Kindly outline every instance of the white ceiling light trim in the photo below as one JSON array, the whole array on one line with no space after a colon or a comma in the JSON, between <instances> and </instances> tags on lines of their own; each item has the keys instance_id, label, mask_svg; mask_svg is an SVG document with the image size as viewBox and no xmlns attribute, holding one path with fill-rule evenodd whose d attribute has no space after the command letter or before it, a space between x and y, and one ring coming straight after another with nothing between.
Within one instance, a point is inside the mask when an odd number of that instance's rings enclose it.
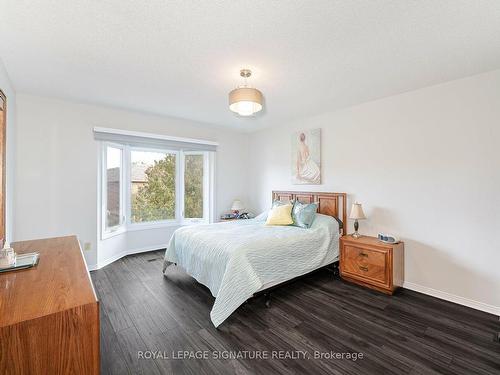
<instances>
[{"instance_id":1,"label":"white ceiling light trim","mask_svg":"<svg viewBox=\"0 0 500 375\"><path fill-rule=\"evenodd\" d=\"M247 80L251 75L251 70L247 69L242 69L240 72L240 76L244 78L244 84L241 86L233 90L229 94L229 109L233 112L237 113L238 115L246 117L251 116L263 109L263 95L259 90L248 86Z\"/></svg>"}]
</instances>

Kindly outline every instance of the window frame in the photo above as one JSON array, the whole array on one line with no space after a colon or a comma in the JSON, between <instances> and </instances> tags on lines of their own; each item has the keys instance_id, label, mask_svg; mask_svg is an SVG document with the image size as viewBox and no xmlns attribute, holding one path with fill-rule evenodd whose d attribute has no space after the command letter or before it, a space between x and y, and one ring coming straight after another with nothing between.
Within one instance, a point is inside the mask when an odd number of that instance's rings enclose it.
<instances>
[{"instance_id":1,"label":"window frame","mask_svg":"<svg viewBox=\"0 0 500 375\"><path fill-rule=\"evenodd\" d=\"M127 203L126 220L129 230L140 230L149 229L173 225L177 225L180 217L179 199L178 195L179 189L179 162L181 151L154 148L150 148L142 146L126 146L127 148L128 165L127 172L129 174L127 177ZM131 220L132 215L131 208L131 203L132 199L131 192L131 185L132 183L130 174L132 165L131 160L131 154L133 151L146 152L153 152L169 154L174 154L176 157L176 163L175 170L176 174L175 179L175 208L174 219L157 220L153 221L133 223Z\"/></svg>"},{"instance_id":2,"label":"window frame","mask_svg":"<svg viewBox=\"0 0 500 375\"><path fill-rule=\"evenodd\" d=\"M126 179L125 174L125 156L126 158L125 146L121 144L110 142L104 142L101 153L102 156L101 161L101 217L102 239L106 239L125 232L126 230L125 195L125 191L124 187ZM107 152L108 148L113 148L121 150L120 177L120 206L119 210L120 220L119 224L111 227L107 227Z\"/></svg>"},{"instance_id":3,"label":"window frame","mask_svg":"<svg viewBox=\"0 0 500 375\"><path fill-rule=\"evenodd\" d=\"M210 175L209 171L210 165L209 153L206 151L185 151L181 153L181 168L180 175L181 185L180 193L182 213L181 218L183 224L186 225L204 223L208 223L210 215L209 216L210 206L210 197L209 195L210 191L209 187L210 181ZM184 178L185 174L185 155L202 155L203 157L203 217L199 218L185 218L185 195L184 197L185 189L185 182Z\"/></svg>"},{"instance_id":4,"label":"window frame","mask_svg":"<svg viewBox=\"0 0 500 375\"><path fill-rule=\"evenodd\" d=\"M101 195L101 239L104 240L129 231L136 231L161 228L172 226L178 226L193 225L210 222L211 214L214 205L212 193L214 188L209 183L214 183L213 176L215 166L210 155L210 151L192 151L165 149L156 147L140 146L132 146L103 140L102 144L101 157L100 189ZM131 222L132 213L131 208L132 197L131 192L131 151L155 152L172 154L176 155L175 198L175 219L170 219L135 223ZM203 218L184 218L184 187L185 155L203 155ZM107 192L107 147L117 148L122 151L121 167L120 202L120 213L121 221L119 225L111 228L106 228Z\"/></svg>"}]
</instances>

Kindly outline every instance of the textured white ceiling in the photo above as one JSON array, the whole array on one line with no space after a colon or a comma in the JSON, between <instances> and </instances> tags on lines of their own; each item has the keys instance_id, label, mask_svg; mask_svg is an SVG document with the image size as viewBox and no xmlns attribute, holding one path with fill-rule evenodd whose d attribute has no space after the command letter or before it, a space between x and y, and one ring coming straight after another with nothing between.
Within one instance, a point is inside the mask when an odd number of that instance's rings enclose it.
<instances>
[{"instance_id":1,"label":"textured white ceiling","mask_svg":"<svg viewBox=\"0 0 500 375\"><path fill-rule=\"evenodd\" d=\"M396 1L326 0L279 1L259 0L176 1L160 0L0 0L0 56L17 91L104 104L147 112L186 118L248 130L285 123L291 120L498 68L500 64L500 0L400 0ZM240 83L238 72L241 67L250 67L254 72L252 83L264 93L267 107L259 116L249 119L238 118L228 111L227 93Z\"/></svg>"}]
</instances>

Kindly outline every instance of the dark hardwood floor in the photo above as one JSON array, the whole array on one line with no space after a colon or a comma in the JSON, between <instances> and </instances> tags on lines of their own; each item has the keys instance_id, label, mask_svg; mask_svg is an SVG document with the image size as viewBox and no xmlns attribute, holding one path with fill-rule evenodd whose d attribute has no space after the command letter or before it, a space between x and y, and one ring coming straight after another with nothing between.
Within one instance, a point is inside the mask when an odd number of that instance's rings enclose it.
<instances>
[{"instance_id":1,"label":"dark hardwood floor","mask_svg":"<svg viewBox=\"0 0 500 375\"><path fill-rule=\"evenodd\" d=\"M270 308L265 308L263 296L256 298L243 305L216 330L208 317L214 300L208 290L176 267L170 267L166 278L161 273L163 250L126 257L102 269L91 273L100 302L101 312L101 366L103 374L247 374L462 374L500 374L500 344L494 341L495 332L500 331L500 323L498 317L407 290L403 290L391 297L332 278L331 273L321 270L301 280L274 292ZM298 359L213 359L212 356L237 354L239 350L240 355L257 355L247 351L260 351L261 355L297 355ZM363 359L313 359L315 351L322 353L363 353ZM172 359L172 354L181 352L179 358L193 353L208 355L209 359ZM309 357L305 359L295 351L305 352ZM145 359L155 352L157 359Z\"/></svg>"}]
</instances>

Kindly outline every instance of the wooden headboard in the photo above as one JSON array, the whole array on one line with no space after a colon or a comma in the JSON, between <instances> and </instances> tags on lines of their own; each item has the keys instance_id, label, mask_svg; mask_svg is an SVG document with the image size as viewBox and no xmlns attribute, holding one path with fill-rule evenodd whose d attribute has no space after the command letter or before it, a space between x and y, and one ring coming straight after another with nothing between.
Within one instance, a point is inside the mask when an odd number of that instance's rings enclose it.
<instances>
[{"instance_id":1,"label":"wooden headboard","mask_svg":"<svg viewBox=\"0 0 500 375\"><path fill-rule=\"evenodd\" d=\"M347 193L335 193L313 192L283 191L272 191L272 197L273 201L278 200L284 202L297 200L302 203L318 203L318 212L325 215L334 216L343 222L342 235L346 235L347 231L347 201L346 203Z\"/></svg>"}]
</instances>

